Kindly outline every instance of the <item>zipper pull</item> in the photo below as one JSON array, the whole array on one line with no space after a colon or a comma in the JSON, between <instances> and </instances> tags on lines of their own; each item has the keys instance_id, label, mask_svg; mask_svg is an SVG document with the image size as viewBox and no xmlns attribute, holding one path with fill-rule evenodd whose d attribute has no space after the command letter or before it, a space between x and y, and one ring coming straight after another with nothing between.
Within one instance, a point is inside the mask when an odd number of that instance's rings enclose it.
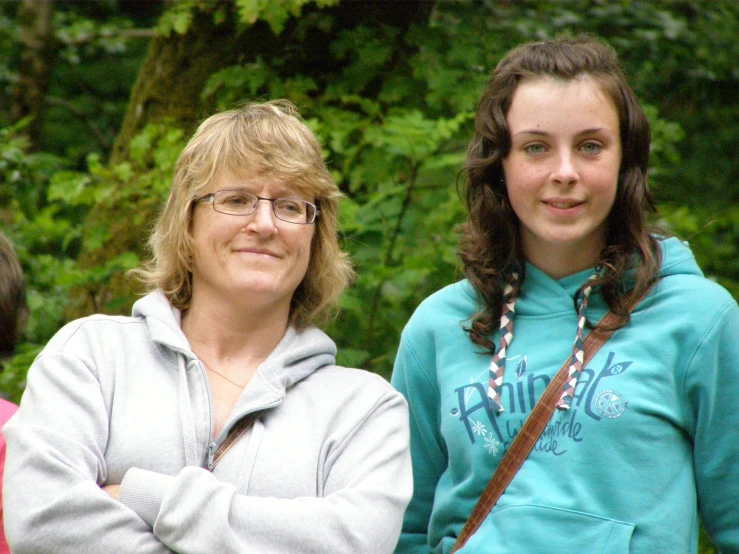
<instances>
[{"instance_id":1,"label":"zipper pull","mask_svg":"<svg viewBox=\"0 0 739 554\"><path fill-rule=\"evenodd\" d=\"M212 471L214 464L214 459L217 447L215 440L208 445L207 456L207 461L208 471Z\"/></svg>"}]
</instances>

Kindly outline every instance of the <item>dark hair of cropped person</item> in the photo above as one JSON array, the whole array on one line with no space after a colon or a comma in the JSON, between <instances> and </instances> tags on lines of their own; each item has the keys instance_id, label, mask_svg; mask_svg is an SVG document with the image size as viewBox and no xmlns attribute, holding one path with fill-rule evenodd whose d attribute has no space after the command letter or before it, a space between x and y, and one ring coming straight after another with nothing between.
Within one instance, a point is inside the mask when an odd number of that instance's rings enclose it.
<instances>
[{"instance_id":1,"label":"dark hair of cropped person","mask_svg":"<svg viewBox=\"0 0 739 554\"><path fill-rule=\"evenodd\" d=\"M26 300L26 286L23 272L11 242L0 232L0 359L9 357L13 355L21 333L25 326L28 315L28 308Z\"/></svg>"},{"instance_id":2,"label":"dark hair of cropped person","mask_svg":"<svg viewBox=\"0 0 739 554\"><path fill-rule=\"evenodd\" d=\"M502 162L510 152L511 139L506 120L516 89L521 82L541 78L552 78L566 82L588 77L596 81L614 104L618 113L622 154L615 201L607 221L606 247L602 251L596 265L600 270L593 287L599 287L608 307L621 318L615 328L625 326L630 319L623 299L631 283L636 296L648 290L659 273L660 251L652 232L667 233L647 224L647 216L656 211L647 176L651 134L647 118L619 66L617 55L612 48L588 36L563 36L552 41L522 45L509 52L500 62L489 79L476 113L475 131L468 147L463 173L465 180L461 191L469 212L469 220L460 228L461 242L458 254L464 265L464 274L477 292L480 308L466 327L472 341L492 354L495 349L492 338L498 327L503 301L503 289L512 272L520 273L518 289L525 278L525 259L520 236L520 223L508 199ZM625 279L629 270L634 270L634 280ZM578 293L575 297L576 310L579 297Z\"/></svg>"}]
</instances>

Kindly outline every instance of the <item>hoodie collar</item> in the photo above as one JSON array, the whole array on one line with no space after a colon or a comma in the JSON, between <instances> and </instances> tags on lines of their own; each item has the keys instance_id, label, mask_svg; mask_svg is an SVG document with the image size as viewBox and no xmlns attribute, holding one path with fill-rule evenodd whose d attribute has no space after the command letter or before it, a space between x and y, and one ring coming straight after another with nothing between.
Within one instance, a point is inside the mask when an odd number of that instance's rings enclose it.
<instances>
[{"instance_id":1,"label":"hoodie collar","mask_svg":"<svg viewBox=\"0 0 739 554\"><path fill-rule=\"evenodd\" d=\"M499 413L503 411L499 398L505 368L506 350L514 338L515 317L523 315L552 315L562 312L572 312L574 304L573 299L590 277L595 276L595 270L592 268L555 280L527 262L526 269L526 277L522 285L518 298L508 298L507 296L518 277L515 273L511 282L507 284L504 294L508 300L503 303L500 324L500 344L490 364L488 395L497 407ZM578 321L572 353L569 363L569 378L557 406L561 409L568 409L581 371L584 354L582 336L591 290L589 285L584 287L583 294L577 310ZM687 244L674 238L659 239L659 246L662 250L662 261L659 272L660 278L677 274L691 274L702 275ZM598 308L605 306L601 295L597 294L592 297L593 303L599 304Z\"/></svg>"},{"instance_id":2,"label":"hoodie collar","mask_svg":"<svg viewBox=\"0 0 739 554\"><path fill-rule=\"evenodd\" d=\"M284 336L270 355L259 367L256 374L267 387L282 396L285 390L323 366L335 364L336 348L335 344L324 332L312 326L298 332L293 326L289 326ZM184 355L188 362L198 359L191 349L188 341L181 329L181 313L177 308L173 308L162 291L157 290L138 300L133 307L133 316L144 318L153 341L169 349Z\"/></svg>"}]
</instances>

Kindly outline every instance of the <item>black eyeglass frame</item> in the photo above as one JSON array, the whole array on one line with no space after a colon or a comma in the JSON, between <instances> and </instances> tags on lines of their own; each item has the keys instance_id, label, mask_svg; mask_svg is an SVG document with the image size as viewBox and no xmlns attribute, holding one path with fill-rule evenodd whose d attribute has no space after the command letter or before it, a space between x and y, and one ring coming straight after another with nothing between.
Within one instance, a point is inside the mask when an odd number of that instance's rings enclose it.
<instances>
[{"instance_id":1,"label":"black eyeglass frame","mask_svg":"<svg viewBox=\"0 0 739 554\"><path fill-rule=\"evenodd\" d=\"M297 225L310 225L315 223L320 214L320 201L316 200L315 204L300 198L283 197L275 198L270 198L262 197L243 191L239 191L231 189L225 189L207 194L193 200L192 206L206 202L210 203L215 211L224 215L235 216L235 217L253 215L258 210L259 202L263 200L271 203L274 216L281 221ZM248 213L238 214L223 212L217 209L215 201L216 194L222 192L240 192L245 195L251 196L257 199L257 201L253 211ZM313 220L304 222L285 220L278 215L275 209L275 202L281 200L296 200L313 207Z\"/></svg>"}]
</instances>

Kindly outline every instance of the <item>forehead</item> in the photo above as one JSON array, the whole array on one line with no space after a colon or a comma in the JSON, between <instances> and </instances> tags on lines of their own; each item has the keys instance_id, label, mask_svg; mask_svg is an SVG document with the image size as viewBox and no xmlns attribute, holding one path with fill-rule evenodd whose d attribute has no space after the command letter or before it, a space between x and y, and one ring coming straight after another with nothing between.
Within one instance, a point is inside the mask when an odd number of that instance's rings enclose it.
<instances>
[{"instance_id":1,"label":"forehead","mask_svg":"<svg viewBox=\"0 0 739 554\"><path fill-rule=\"evenodd\" d=\"M530 78L521 82L514 93L506 119L511 133L517 133L523 129L554 130L563 128L588 126L593 127L603 127L613 130L618 128L619 117L616 107L601 83L591 77L585 76L571 80L561 80L549 77Z\"/></svg>"},{"instance_id":2,"label":"forehead","mask_svg":"<svg viewBox=\"0 0 739 554\"><path fill-rule=\"evenodd\" d=\"M211 183L205 187L205 192L214 192L224 189L241 189L257 195L266 195L271 197L284 196L299 196L312 197L315 193L315 187L303 176L268 174L250 171L239 172L233 171L224 171L215 177Z\"/></svg>"}]
</instances>

